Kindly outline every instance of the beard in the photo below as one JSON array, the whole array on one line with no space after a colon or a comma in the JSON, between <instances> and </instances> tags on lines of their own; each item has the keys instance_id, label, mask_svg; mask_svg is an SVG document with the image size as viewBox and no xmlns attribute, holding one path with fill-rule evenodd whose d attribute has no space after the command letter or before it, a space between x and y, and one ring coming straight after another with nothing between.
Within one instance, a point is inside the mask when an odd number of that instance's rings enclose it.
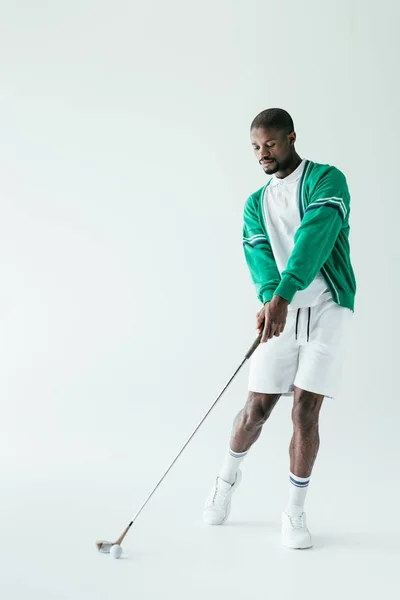
<instances>
[{"instance_id":1,"label":"beard","mask_svg":"<svg viewBox=\"0 0 400 600\"><path fill-rule=\"evenodd\" d=\"M273 165L269 167L265 168L264 167L264 172L268 175L272 175L276 173L280 170L280 164L276 161L274 161Z\"/></svg>"},{"instance_id":2,"label":"beard","mask_svg":"<svg viewBox=\"0 0 400 600\"><path fill-rule=\"evenodd\" d=\"M274 162L270 167L265 168L263 167L264 172L268 175L273 175L280 171L284 171L285 170L290 166L291 162L291 158L287 156L287 158L280 161L274 159L273 158Z\"/></svg>"}]
</instances>

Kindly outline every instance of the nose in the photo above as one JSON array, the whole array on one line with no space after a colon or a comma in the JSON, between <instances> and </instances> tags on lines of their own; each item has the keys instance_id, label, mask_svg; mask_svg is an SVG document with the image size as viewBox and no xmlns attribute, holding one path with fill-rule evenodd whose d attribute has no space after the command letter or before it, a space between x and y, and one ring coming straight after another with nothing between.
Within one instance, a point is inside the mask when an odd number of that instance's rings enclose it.
<instances>
[{"instance_id":1,"label":"nose","mask_svg":"<svg viewBox=\"0 0 400 600\"><path fill-rule=\"evenodd\" d=\"M269 160L270 158L270 153L268 152L262 152L264 153L260 153L259 157L259 161L264 160Z\"/></svg>"}]
</instances>

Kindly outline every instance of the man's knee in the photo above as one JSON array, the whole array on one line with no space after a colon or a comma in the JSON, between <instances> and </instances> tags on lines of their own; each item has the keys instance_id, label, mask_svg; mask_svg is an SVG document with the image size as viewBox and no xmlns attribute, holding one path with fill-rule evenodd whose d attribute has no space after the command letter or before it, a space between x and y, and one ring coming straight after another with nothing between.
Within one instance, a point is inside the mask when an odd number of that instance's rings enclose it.
<instances>
[{"instance_id":1,"label":"man's knee","mask_svg":"<svg viewBox=\"0 0 400 600\"><path fill-rule=\"evenodd\" d=\"M292 419L295 427L308 428L318 424L319 414L322 403L324 397L321 395L296 388L295 393L292 415Z\"/></svg>"},{"instance_id":2,"label":"man's knee","mask_svg":"<svg viewBox=\"0 0 400 600\"><path fill-rule=\"evenodd\" d=\"M269 417L280 396L279 394L264 394L256 392L249 392L248 398L243 413L243 422L245 429L251 429L255 427L259 427L263 425Z\"/></svg>"}]
</instances>

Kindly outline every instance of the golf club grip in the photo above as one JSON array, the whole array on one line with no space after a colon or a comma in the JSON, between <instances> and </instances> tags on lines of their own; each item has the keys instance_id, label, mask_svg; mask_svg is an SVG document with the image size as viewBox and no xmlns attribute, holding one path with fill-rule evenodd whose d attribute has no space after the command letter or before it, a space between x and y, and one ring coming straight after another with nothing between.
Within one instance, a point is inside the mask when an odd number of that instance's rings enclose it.
<instances>
[{"instance_id":1,"label":"golf club grip","mask_svg":"<svg viewBox=\"0 0 400 600\"><path fill-rule=\"evenodd\" d=\"M262 334L261 332L248 351L245 356L245 359L249 359L252 355L259 345L261 340Z\"/></svg>"}]
</instances>

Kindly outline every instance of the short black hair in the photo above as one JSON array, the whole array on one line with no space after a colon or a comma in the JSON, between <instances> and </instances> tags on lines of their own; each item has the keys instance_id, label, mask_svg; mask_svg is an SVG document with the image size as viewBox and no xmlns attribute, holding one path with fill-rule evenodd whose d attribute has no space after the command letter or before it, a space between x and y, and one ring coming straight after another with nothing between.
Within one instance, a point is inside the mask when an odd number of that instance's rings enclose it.
<instances>
[{"instance_id":1,"label":"short black hair","mask_svg":"<svg viewBox=\"0 0 400 600\"><path fill-rule=\"evenodd\" d=\"M258 128L268 129L272 128L285 131L285 133L290 133L294 131L294 125L293 120L289 113L286 110L278 108L271 108L263 111L256 116L252 122L250 129L251 130Z\"/></svg>"}]
</instances>

